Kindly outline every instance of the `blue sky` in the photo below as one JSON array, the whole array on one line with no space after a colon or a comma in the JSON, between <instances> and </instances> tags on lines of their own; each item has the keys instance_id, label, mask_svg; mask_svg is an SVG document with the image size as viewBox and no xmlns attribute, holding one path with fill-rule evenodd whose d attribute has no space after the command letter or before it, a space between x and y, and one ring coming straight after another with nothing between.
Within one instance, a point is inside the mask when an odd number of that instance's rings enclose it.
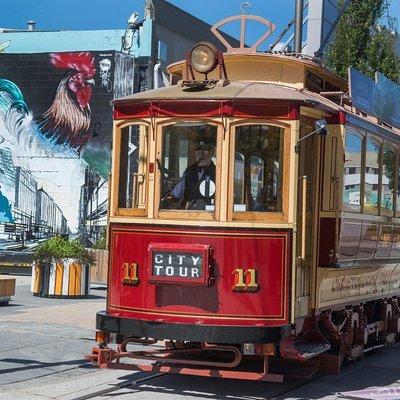
<instances>
[{"instance_id":1,"label":"blue sky","mask_svg":"<svg viewBox=\"0 0 400 400\"><path fill-rule=\"evenodd\" d=\"M37 29L48 30L58 29L69 30L104 29L125 28L127 19L133 11L143 12L144 0L1 0L0 27L25 29L27 20L33 19L37 21ZM173 4L212 24L228 16L240 13L240 7L244 0L168 0ZM259 15L272 21L278 26L276 34L283 30L294 14L295 0L249 0L251 7L248 13ZM400 0L391 0L390 14L400 19Z\"/></svg>"},{"instance_id":2,"label":"blue sky","mask_svg":"<svg viewBox=\"0 0 400 400\"><path fill-rule=\"evenodd\" d=\"M39 29L70 29L75 30L80 29L99 29L122 28L126 27L126 21L133 11L138 11L142 14L145 2L144 0L1 0L0 27L25 28L28 20L33 19L37 21ZM240 7L244 0L168 0L173 4L212 24L225 17L240 13ZM286 24L293 15L295 0L250 0L251 5L250 13L259 15L272 20L278 25Z\"/></svg>"}]
</instances>

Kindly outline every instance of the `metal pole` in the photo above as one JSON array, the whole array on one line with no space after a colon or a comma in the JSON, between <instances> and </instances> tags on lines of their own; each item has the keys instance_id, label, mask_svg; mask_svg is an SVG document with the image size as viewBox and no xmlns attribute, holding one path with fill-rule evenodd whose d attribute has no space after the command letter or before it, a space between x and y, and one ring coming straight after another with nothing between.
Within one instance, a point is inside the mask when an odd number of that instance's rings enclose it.
<instances>
[{"instance_id":1,"label":"metal pole","mask_svg":"<svg viewBox=\"0 0 400 400\"><path fill-rule=\"evenodd\" d=\"M303 19L303 6L304 0L296 0L295 21L295 45L294 43L296 53L301 53L302 51L302 41Z\"/></svg>"}]
</instances>

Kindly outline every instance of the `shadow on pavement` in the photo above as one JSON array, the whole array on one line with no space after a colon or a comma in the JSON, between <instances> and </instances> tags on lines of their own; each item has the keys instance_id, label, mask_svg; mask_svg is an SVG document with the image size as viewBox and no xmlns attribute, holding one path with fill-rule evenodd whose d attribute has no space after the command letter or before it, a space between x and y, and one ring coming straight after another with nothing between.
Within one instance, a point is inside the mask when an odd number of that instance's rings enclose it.
<instances>
[{"instance_id":1,"label":"shadow on pavement","mask_svg":"<svg viewBox=\"0 0 400 400\"><path fill-rule=\"evenodd\" d=\"M17 364L21 364L21 367L16 367L3 370L0 370L0 374L7 374L20 371L36 369L41 368L46 368L60 366L66 366L70 365L79 367L84 365L89 367L93 367L84 359L79 359L60 362L41 362L36 360L28 359L6 358L0 360L0 362L7 363Z\"/></svg>"}]
</instances>

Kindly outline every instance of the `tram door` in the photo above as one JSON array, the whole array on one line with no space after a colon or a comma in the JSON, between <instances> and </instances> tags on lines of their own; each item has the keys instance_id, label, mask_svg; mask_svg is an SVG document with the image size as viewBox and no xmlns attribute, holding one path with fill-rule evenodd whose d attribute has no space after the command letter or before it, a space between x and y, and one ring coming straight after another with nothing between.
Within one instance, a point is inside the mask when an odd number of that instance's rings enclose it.
<instances>
[{"instance_id":1,"label":"tram door","mask_svg":"<svg viewBox=\"0 0 400 400\"><path fill-rule=\"evenodd\" d=\"M297 221L297 248L296 271L295 317L300 317L308 315L311 307L311 291L313 276L313 268L315 256L314 241L316 234L315 228L316 224L315 216L318 192L316 189L316 184L318 177L319 154L318 147L319 140L318 136L314 135L309 138L302 141L299 153L298 178ZM308 118L301 121L300 133L301 138L314 130L314 120Z\"/></svg>"}]
</instances>

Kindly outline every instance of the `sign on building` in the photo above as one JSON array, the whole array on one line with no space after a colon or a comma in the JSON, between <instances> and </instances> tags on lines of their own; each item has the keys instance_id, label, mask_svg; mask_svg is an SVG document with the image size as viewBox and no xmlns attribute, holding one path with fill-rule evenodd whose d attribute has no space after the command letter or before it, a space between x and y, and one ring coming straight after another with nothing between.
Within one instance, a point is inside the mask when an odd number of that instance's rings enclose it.
<instances>
[{"instance_id":1,"label":"sign on building","mask_svg":"<svg viewBox=\"0 0 400 400\"><path fill-rule=\"evenodd\" d=\"M350 94L353 106L371 115L373 115L384 122L395 127L400 128L400 86L377 71L374 81L353 68L349 68L349 78Z\"/></svg>"}]
</instances>

